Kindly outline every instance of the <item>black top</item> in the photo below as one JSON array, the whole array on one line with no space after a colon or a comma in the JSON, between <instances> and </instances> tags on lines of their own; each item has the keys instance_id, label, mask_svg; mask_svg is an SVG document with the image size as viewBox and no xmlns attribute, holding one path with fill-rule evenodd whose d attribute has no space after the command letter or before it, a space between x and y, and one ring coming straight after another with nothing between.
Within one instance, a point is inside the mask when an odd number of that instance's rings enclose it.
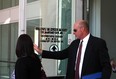
<instances>
[{"instance_id":1,"label":"black top","mask_svg":"<svg viewBox=\"0 0 116 79\"><path fill-rule=\"evenodd\" d=\"M40 58L30 57L20 57L22 58L18 58L18 59L15 66L15 79L40 79L41 75L40 77L41 73L41 63L39 59Z\"/></svg>"}]
</instances>

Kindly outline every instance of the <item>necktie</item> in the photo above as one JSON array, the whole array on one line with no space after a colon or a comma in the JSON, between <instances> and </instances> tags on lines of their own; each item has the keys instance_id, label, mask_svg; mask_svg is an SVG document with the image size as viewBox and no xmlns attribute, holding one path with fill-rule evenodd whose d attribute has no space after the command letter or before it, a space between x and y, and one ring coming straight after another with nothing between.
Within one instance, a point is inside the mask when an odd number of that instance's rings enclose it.
<instances>
[{"instance_id":1,"label":"necktie","mask_svg":"<svg viewBox=\"0 0 116 79\"><path fill-rule=\"evenodd\" d=\"M82 40L79 46L78 56L77 59L76 68L75 75L75 79L79 79L79 67L81 56L82 44L83 41Z\"/></svg>"}]
</instances>

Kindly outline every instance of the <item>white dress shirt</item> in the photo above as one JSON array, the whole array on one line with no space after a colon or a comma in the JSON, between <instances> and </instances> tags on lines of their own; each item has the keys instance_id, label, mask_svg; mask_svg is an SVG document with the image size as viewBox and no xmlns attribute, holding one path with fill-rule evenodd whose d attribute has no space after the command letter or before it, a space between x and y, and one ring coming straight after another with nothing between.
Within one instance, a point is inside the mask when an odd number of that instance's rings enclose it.
<instances>
[{"instance_id":1,"label":"white dress shirt","mask_svg":"<svg viewBox=\"0 0 116 79\"><path fill-rule=\"evenodd\" d=\"M81 57L79 67L79 77L81 77L81 74L83 62L84 57L86 48L90 35L89 33L84 39L80 40L80 42L83 40L81 53ZM77 59L78 55L78 53L79 49L77 50L77 54L76 58ZM76 60L75 64L77 61L77 60ZM76 65L75 68L76 70Z\"/></svg>"}]
</instances>

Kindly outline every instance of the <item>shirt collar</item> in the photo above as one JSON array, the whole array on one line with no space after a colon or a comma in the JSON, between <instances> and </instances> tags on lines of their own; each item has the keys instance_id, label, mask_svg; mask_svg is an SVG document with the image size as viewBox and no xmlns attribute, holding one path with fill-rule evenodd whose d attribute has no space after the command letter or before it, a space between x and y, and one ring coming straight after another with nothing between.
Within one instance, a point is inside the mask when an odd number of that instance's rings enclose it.
<instances>
[{"instance_id":1,"label":"shirt collar","mask_svg":"<svg viewBox=\"0 0 116 79\"><path fill-rule=\"evenodd\" d=\"M83 42L87 42L90 36L90 32L85 38L80 41L84 40L83 41Z\"/></svg>"}]
</instances>

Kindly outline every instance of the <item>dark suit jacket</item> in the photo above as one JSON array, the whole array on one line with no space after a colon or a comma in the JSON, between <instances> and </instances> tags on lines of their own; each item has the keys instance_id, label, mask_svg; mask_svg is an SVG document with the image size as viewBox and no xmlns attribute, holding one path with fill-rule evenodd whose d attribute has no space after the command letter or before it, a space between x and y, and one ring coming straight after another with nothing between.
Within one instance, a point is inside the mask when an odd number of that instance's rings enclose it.
<instances>
[{"instance_id":1,"label":"dark suit jacket","mask_svg":"<svg viewBox=\"0 0 116 79\"><path fill-rule=\"evenodd\" d=\"M106 46L106 42L102 39L95 37L91 35L90 34L90 38L89 38L87 46L85 52L83 64L82 69L82 73L81 77L85 76L86 75L95 73L100 72L102 72L102 79L110 79L111 71L110 59L108 54L108 50ZM61 51L55 52L46 51L44 50L42 54L42 57L46 58L59 59L63 59L68 58L67 71L66 75L66 79L74 79L75 75L75 64L77 51L79 44L80 40L78 39L77 39L73 41L69 47Z\"/></svg>"},{"instance_id":2,"label":"dark suit jacket","mask_svg":"<svg viewBox=\"0 0 116 79\"><path fill-rule=\"evenodd\" d=\"M15 79L41 79L41 61L40 63L39 58L27 57L22 57L18 59L15 66Z\"/></svg>"}]
</instances>

